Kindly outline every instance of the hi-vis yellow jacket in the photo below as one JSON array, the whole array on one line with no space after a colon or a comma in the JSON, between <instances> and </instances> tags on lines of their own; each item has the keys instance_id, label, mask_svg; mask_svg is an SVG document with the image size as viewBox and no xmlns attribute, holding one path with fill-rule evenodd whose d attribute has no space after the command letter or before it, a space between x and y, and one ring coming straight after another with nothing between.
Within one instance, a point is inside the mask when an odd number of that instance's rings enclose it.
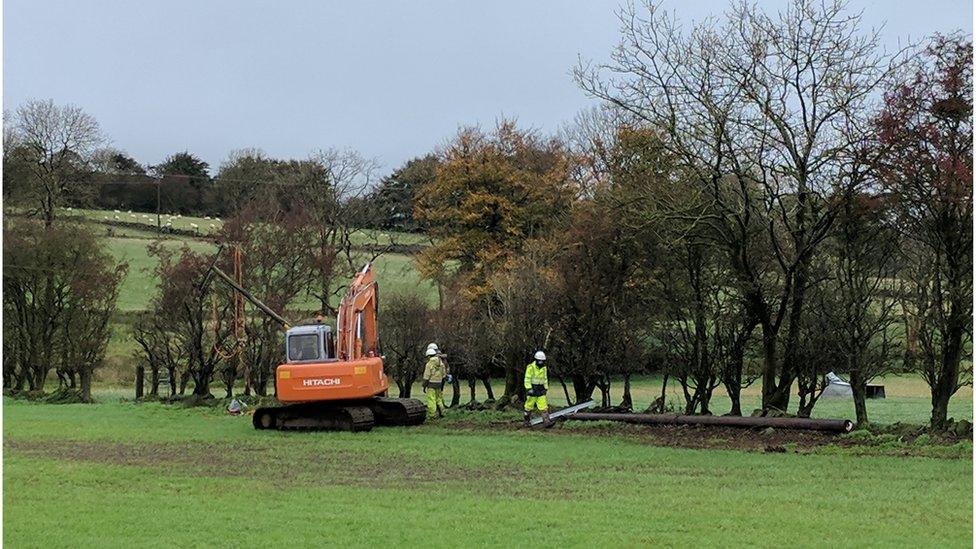
<instances>
[{"instance_id":1,"label":"hi-vis yellow jacket","mask_svg":"<svg viewBox=\"0 0 976 549\"><path fill-rule=\"evenodd\" d=\"M428 381L435 384L440 383L446 377L447 373L446 365L443 360L436 356L431 356L427 362L422 379L424 381Z\"/></svg>"},{"instance_id":2,"label":"hi-vis yellow jacket","mask_svg":"<svg viewBox=\"0 0 976 549\"><path fill-rule=\"evenodd\" d=\"M524 383L525 389L531 389L532 385L543 385L546 390L548 390L548 379L546 366L538 366L536 362L534 361L527 365L525 372Z\"/></svg>"}]
</instances>

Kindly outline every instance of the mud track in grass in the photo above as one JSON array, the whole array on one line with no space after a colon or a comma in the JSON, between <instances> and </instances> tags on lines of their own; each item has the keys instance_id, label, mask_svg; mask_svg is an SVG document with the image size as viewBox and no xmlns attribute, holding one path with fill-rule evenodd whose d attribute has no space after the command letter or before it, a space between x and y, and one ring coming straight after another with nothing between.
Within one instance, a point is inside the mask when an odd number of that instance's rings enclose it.
<instances>
[{"instance_id":1,"label":"mud track in grass","mask_svg":"<svg viewBox=\"0 0 976 549\"><path fill-rule=\"evenodd\" d=\"M847 450L854 455L880 455L910 457L922 457L973 458L969 452L947 455L939 452L940 448L950 446L961 440L953 437L932 438L926 445L912 446L915 436L902 437L903 444L896 446L881 446L876 439L847 438L836 433L802 430L774 428L770 429L688 425L645 425L610 422L589 422L559 421L550 429L535 427L528 430L522 426L521 420L481 422L461 420L445 424L445 427L469 431L485 430L494 431L517 431L534 432L542 436L618 437L646 445L705 450L731 450L770 453L813 453L831 448Z\"/></svg>"},{"instance_id":2,"label":"mud track in grass","mask_svg":"<svg viewBox=\"0 0 976 549\"><path fill-rule=\"evenodd\" d=\"M522 472L517 468L491 464L478 468L446 467L441 463L416 458L404 459L353 451L315 448L305 450L272 448L225 443L168 443L148 442L136 444L107 441L87 441L58 439L42 440L7 440L3 444L8 455L19 455L75 462L151 468L166 474L271 480L285 484L315 482L321 484L348 485L383 488L431 485L447 482L466 482L484 480L501 483L521 478ZM281 475L282 463L287 464L287 475Z\"/></svg>"}]
</instances>

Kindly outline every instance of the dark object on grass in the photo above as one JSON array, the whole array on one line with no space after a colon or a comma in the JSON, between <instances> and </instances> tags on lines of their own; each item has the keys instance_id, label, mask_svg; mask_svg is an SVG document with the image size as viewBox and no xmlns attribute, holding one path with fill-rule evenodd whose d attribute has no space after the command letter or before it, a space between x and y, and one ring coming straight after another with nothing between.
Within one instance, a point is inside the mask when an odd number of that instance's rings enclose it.
<instances>
[{"instance_id":1,"label":"dark object on grass","mask_svg":"<svg viewBox=\"0 0 976 549\"><path fill-rule=\"evenodd\" d=\"M616 421L640 424L682 425L701 425L746 428L764 428L768 427L846 433L853 429L853 424L850 420L830 419L719 416L705 416L658 414L624 414L579 412L566 419L586 421Z\"/></svg>"},{"instance_id":2,"label":"dark object on grass","mask_svg":"<svg viewBox=\"0 0 976 549\"><path fill-rule=\"evenodd\" d=\"M871 399L885 399L886 397L884 385L872 385L868 384L866 388L866 398Z\"/></svg>"}]
</instances>

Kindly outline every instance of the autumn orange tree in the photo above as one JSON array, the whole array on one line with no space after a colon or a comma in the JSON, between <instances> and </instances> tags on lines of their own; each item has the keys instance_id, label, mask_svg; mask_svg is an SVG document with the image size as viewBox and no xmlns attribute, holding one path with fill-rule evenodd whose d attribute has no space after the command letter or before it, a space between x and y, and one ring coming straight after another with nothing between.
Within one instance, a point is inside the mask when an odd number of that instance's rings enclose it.
<instances>
[{"instance_id":1,"label":"autumn orange tree","mask_svg":"<svg viewBox=\"0 0 976 549\"><path fill-rule=\"evenodd\" d=\"M422 187L416 196L414 217L431 238L432 244L417 257L418 268L424 277L437 283L440 288L449 287L457 292L457 297L486 312L499 303L492 284L498 274L510 271L526 242L549 234L565 220L575 195L572 176L573 164L572 155L560 140L517 128L513 121L502 121L491 133L472 127L462 129L451 143L440 153L434 179ZM496 349L496 355L506 357L501 365L506 373L506 392L499 402L507 403L516 397L521 384L515 382L524 363L519 358L529 356L531 349L513 350L509 344L505 349Z\"/></svg>"},{"instance_id":2,"label":"autumn orange tree","mask_svg":"<svg viewBox=\"0 0 976 549\"><path fill-rule=\"evenodd\" d=\"M476 301L489 294L491 275L505 266L528 239L542 235L558 224L573 199L570 155L558 139L542 137L534 131L519 130L512 121L502 121L490 134L476 128L463 128L441 155L434 179L420 190L415 207L415 217L426 228L434 243L419 256L418 263L423 276L442 283L449 269L451 278L459 277L461 295Z\"/></svg>"}]
</instances>

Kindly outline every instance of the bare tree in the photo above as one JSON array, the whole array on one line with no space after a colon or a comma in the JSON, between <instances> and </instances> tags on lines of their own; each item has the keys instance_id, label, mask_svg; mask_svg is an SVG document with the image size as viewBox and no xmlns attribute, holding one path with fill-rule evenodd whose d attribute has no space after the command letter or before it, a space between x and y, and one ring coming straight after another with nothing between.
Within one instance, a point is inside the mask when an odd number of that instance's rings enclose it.
<instances>
[{"instance_id":1,"label":"bare tree","mask_svg":"<svg viewBox=\"0 0 976 549\"><path fill-rule=\"evenodd\" d=\"M511 269L495 274L490 281L493 297L488 309L488 316L497 350L494 354L500 361L505 373L505 392L496 405L500 408L525 400L522 376L525 367L535 350L543 349L555 327L559 278L556 272L551 268L552 252L545 250L529 250L523 254L518 262ZM559 352L555 350L546 350L551 356L549 364L557 369L561 367Z\"/></svg>"},{"instance_id":2,"label":"bare tree","mask_svg":"<svg viewBox=\"0 0 976 549\"><path fill-rule=\"evenodd\" d=\"M730 259L750 321L761 327L763 354L763 408L786 409L795 375L796 351L811 258L827 234L836 211L827 199L835 185L841 159L853 144L847 129L866 125L863 119L873 92L897 64L897 58L880 51L876 34L862 34L859 15L846 12L842 3L796 0L774 18L750 4L738 4L727 13L724 25L709 19L684 32L678 23L652 3L620 10L622 40L608 65L581 65L576 72L578 82L587 92L612 104L635 120L658 130L688 176L677 179L673 194L659 197L658 202L684 204L687 193L699 193L706 199L698 212L671 206L674 217L708 226L709 232Z\"/></svg>"},{"instance_id":3,"label":"bare tree","mask_svg":"<svg viewBox=\"0 0 976 549\"><path fill-rule=\"evenodd\" d=\"M156 273L160 281L159 293L152 299L151 308L181 348L181 355L186 357L185 371L180 381L181 395L188 379L194 382L193 395L199 398L210 398L210 384L218 367L224 359L221 349L227 348L232 335L231 310L233 300L227 299L229 292L216 292L214 284L202 284L211 259L194 253L187 248L176 251L167 249L159 242L153 242L149 249L150 254L159 258Z\"/></svg>"},{"instance_id":4,"label":"bare tree","mask_svg":"<svg viewBox=\"0 0 976 549\"><path fill-rule=\"evenodd\" d=\"M180 345L170 325L154 311L150 310L142 313L133 326L133 338L139 346L138 350L134 352L135 357L149 367L150 373L150 389L149 394L154 397L159 395L159 388L164 371L169 384L169 396L173 398L177 394L179 378L185 370L187 359L185 346Z\"/></svg>"},{"instance_id":5,"label":"bare tree","mask_svg":"<svg viewBox=\"0 0 976 549\"><path fill-rule=\"evenodd\" d=\"M361 266L357 261L364 259L354 254L354 238L367 239L369 233L362 232L355 225L356 209L363 207L364 202L356 199L364 197L371 185L378 164L374 160L366 158L354 151L330 149L314 153L308 162L309 168L315 172L299 178L296 187L297 197L310 219L311 241L308 250L317 281L312 294L320 301L322 314L335 313L330 301L341 291L342 286L336 283ZM365 260L376 259L374 255Z\"/></svg>"},{"instance_id":6,"label":"bare tree","mask_svg":"<svg viewBox=\"0 0 976 549\"><path fill-rule=\"evenodd\" d=\"M82 186L90 174L89 160L96 149L105 141L97 121L79 107L72 105L57 105L51 100L31 100L16 109L12 128L19 148L26 153L23 165L31 180L26 187L25 201L32 205L33 212L40 215L49 228L54 222L57 208L63 205L67 198L76 197L85 190Z\"/></svg>"},{"instance_id":7,"label":"bare tree","mask_svg":"<svg viewBox=\"0 0 976 549\"><path fill-rule=\"evenodd\" d=\"M384 352L389 358L385 365L397 384L400 398L409 398L413 384L422 374L426 358L424 354L429 339L431 339L430 308L422 297L416 294L394 294L385 299L383 313L380 317Z\"/></svg>"}]
</instances>

